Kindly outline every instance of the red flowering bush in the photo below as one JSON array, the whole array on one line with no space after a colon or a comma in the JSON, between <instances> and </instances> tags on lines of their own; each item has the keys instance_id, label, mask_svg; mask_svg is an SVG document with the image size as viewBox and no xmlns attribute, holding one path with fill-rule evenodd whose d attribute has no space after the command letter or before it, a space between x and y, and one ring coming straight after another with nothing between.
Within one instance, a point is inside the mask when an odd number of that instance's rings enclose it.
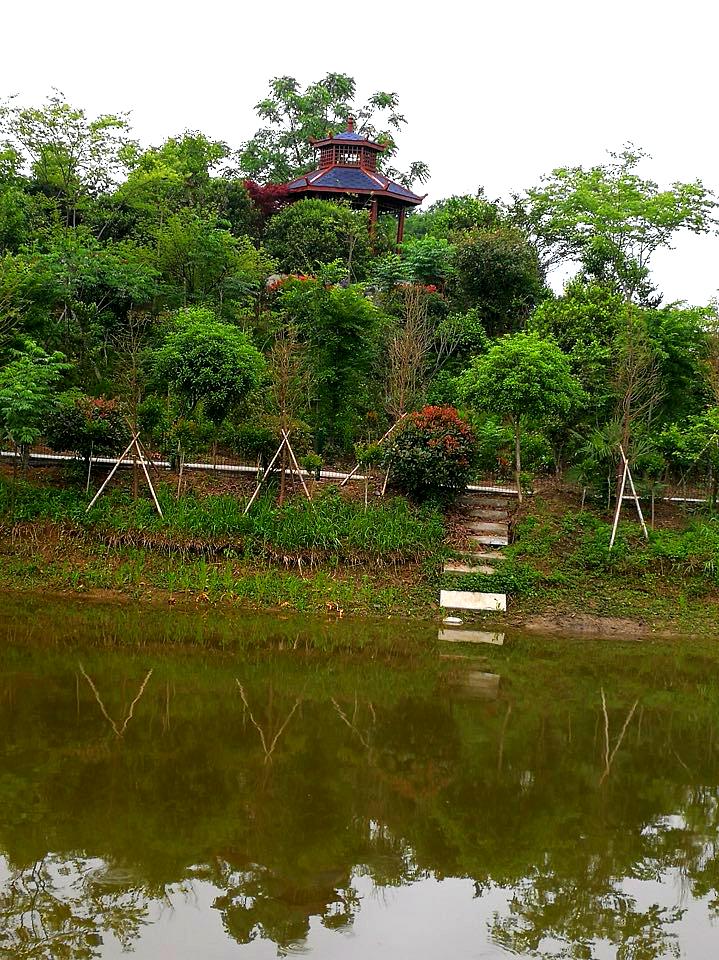
<instances>
[{"instance_id":1,"label":"red flowering bush","mask_svg":"<svg viewBox=\"0 0 719 960\"><path fill-rule=\"evenodd\" d=\"M475 439L471 430L452 407L427 406L420 411L409 415L387 445L384 458L394 484L406 493L420 500L432 499L450 501L464 490L470 478L475 454Z\"/></svg>"},{"instance_id":2,"label":"red flowering bush","mask_svg":"<svg viewBox=\"0 0 719 960\"><path fill-rule=\"evenodd\" d=\"M89 460L91 450L95 454L115 453L120 451L130 439L129 429L118 401L84 396L76 392L71 392L61 397L47 424L46 439L52 450L72 450Z\"/></svg>"}]
</instances>

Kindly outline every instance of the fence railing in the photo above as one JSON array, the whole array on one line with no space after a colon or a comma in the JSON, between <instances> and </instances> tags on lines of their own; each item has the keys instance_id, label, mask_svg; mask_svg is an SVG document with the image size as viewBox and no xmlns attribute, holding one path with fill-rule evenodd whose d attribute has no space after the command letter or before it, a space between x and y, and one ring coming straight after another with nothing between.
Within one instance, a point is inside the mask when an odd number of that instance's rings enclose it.
<instances>
[{"instance_id":1,"label":"fence railing","mask_svg":"<svg viewBox=\"0 0 719 960\"><path fill-rule=\"evenodd\" d=\"M210 474L215 472L219 474L260 476L264 466L261 462L253 462L224 450L211 451L207 450L186 456L182 470ZM668 481L657 485L655 489L655 501L691 502L700 503L710 501L712 494L712 485L708 479L696 478L686 478L676 481ZM56 451L39 442L30 448L27 459L30 464L51 466L74 462L86 462L83 456L72 450ZM468 487L469 491L495 493L512 496L516 494L516 487L512 478L503 473L486 473L472 479ZM344 464L333 467L322 467L319 473L319 479L341 481L351 473L353 464ZM145 449L145 453L153 467L160 471L176 469L178 465L159 452ZM92 455L92 467L104 466L111 467L118 462L118 457L110 455ZM6 462L21 462L18 449L0 448L0 458ZM555 484L557 477L538 478L528 493L541 491L544 486ZM651 500L651 491L640 489L641 500ZM351 480L365 482L364 473L352 473ZM122 467L132 468L132 457L124 461ZM302 470L306 477L315 476L315 471Z\"/></svg>"}]
</instances>

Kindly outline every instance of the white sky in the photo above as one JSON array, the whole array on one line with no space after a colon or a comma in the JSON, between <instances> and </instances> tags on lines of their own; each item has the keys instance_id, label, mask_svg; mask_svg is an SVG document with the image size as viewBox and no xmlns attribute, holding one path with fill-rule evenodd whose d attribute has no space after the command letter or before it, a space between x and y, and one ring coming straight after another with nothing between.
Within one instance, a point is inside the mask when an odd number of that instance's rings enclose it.
<instances>
[{"instance_id":1,"label":"white sky","mask_svg":"<svg viewBox=\"0 0 719 960\"><path fill-rule=\"evenodd\" d=\"M559 165L593 164L630 139L654 156L641 172L661 183L699 178L719 193L716 44L719 8L713 0L600 0L496 0L492 2L331 0L255 2L139 0L25 0L21 5L5 0L0 16L0 97L18 93L22 103L40 103L54 85L90 114L131 110L135 137L148 144L188 129L196 129L236 147L259 126L251 107L264 95L270 76L290 74L307 84L329 71L346 72L357 78L360 99L377 89L397 90L408 124L400 139L399 164L422 158L431 166L427 203L453 193L473 192L482 184L492 199L535 184L540 175ZM653 273L667 299L704 303L719 289L719 237L681 237L675 251L658 255Z\"/></svg>"}]
</instances>

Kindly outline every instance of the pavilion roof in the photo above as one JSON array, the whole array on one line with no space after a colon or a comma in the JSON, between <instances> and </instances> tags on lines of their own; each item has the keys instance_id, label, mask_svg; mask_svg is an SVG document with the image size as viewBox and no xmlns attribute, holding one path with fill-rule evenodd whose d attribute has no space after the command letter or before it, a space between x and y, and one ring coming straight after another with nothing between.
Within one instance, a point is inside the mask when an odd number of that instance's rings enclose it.
<instances>
[{"instance_id":1,"label":"pavilion roof","mask_svg":"<svg viewBox=\"0 0 719 960\"><path fill-rule=\"evenodd\" d=\"M424 198L398 183L390 179L378 171L370 171L362 167L337 165L316 170L290 181L287 185L290 194L311 192L315 190L330 192L366 193L380 196L384 195L389 198L410 205L420 204Z\"/></svg>"}]
</instances>

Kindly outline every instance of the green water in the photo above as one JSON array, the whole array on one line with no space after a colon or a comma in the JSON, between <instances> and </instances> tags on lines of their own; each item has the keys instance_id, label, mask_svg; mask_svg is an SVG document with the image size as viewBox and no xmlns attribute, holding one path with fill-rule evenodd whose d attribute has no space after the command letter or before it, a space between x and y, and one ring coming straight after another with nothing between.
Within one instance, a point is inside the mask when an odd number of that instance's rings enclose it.
<instances>
[{"instance_id":1,"label":"green water","mask_svg":"<svg viewBox=\"0 0 719 960\"><path fill-rule=\"evenodd\" d=\"M151 612L0 599L0 958L139 958L143 960L266 958L298 953L325 960L537 957L636 960L671 957L710 960L719 954L719 645L552 640L508 635L504 647L459 648L436 643L436 627L312 622L274 617Z\"/></svg>"}]
</instances>

